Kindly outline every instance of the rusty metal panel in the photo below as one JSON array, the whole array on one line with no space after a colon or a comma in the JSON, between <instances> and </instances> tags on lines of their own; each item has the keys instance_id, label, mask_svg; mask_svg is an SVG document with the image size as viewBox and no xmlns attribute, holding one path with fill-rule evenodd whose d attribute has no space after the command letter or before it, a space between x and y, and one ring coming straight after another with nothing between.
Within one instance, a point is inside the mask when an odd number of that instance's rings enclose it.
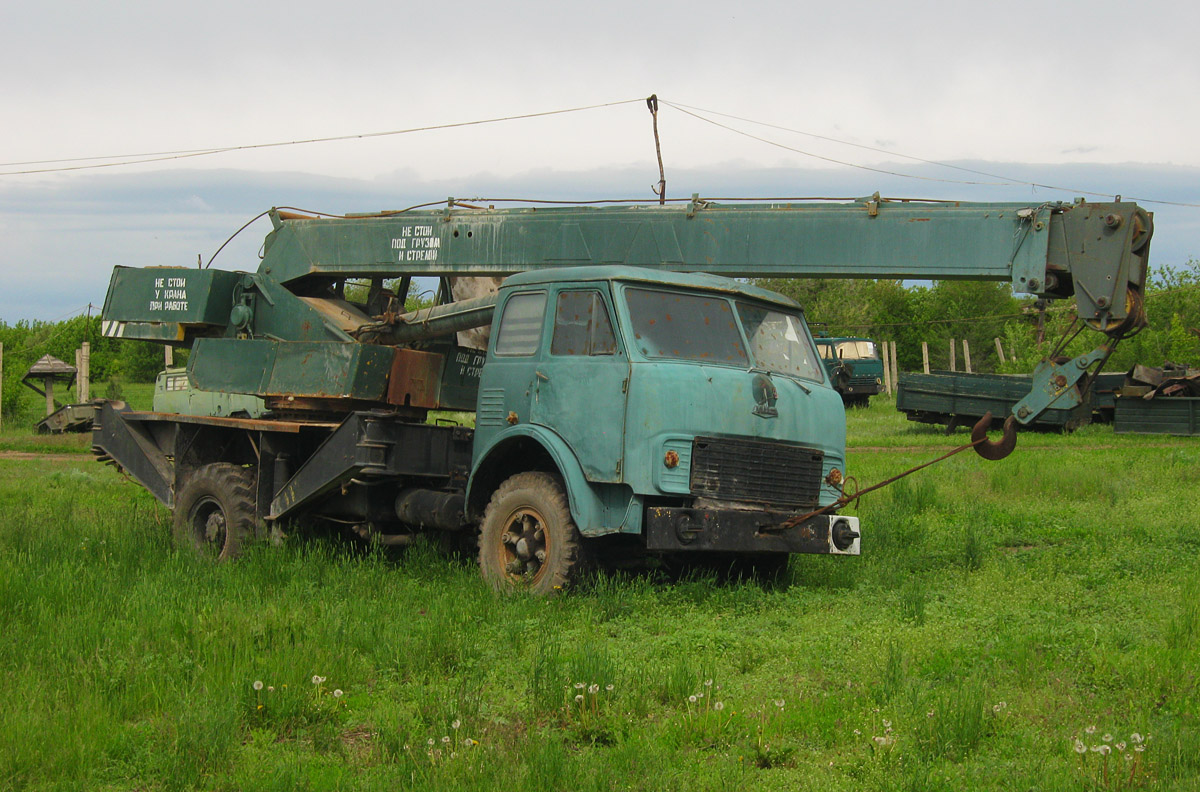
<instances>
[{"instance_id":1,"label":"rusty metal panel","mask_svg":"<svg viewBox=\"0 0 1200 792\"><path fill-rule=\"evenodd\" d=\"M445 360L444 355L402 348L397 350L389 373L387 396L387 402L394 405L433 409L440 406L441 375Z\"/></svg>"}]
</instances>

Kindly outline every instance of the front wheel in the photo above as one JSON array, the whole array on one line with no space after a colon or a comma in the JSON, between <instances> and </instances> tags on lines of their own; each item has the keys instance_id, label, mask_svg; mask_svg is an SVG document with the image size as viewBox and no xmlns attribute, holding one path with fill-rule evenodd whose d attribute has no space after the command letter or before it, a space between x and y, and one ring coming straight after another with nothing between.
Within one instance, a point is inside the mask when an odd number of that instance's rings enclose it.
<instances>
[{"instance_id":1,"label":"front wheel","mask_svg":"<svg viewBox=\"0 0 1200 792\"><path fill-rule=\"evenodd\" d=\"M552 594L567 587L576 575L580 566L581 538L572 520L566 494L555 476L540 472L526 472L509 477L494 493L484 514L479 542L479 563L483 577L498 591L524 589L539 595Z\"/></svg>"},{"instance_id":2,"label":"front wheel","mask_svg":"<svg viewBox=\"0 0 1200 792\"><path fill-rule=\"evenodd\" d=\"M255 524L255 484L253 470L229 463L212 463L199 468L187 477L176 498L173 519L175 542L182 548L225 560L237 557L240 553L243 540L253 532Z\"/></svg>"}]
</instances>

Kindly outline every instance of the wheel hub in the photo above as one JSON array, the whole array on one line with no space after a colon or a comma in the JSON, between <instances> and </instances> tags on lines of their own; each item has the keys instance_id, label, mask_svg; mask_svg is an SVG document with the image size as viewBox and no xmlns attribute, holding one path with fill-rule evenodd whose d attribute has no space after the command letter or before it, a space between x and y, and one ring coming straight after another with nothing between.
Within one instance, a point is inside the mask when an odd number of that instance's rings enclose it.
<instances>
[{"instance_id":1,"label":"wheel hub","mask_svg":"<svg viewBox=\"0 0 1200 792\"><path fill-rule=\"evenodd\" d=\"M198 547L203 547L220 554L226 542L227 526L226 515L219 502L215 498L207 497L197 502L190 512L190 521L194 539Z\"/></svg>"},{"instance_id":2,"label":"wheel hub","mask_svg":"<svg viewBox=\"0 0 1200 792\"><path fill-rule=\"evenodd\" d=\"M542 516L537 511L530 508L523 508L513 514L503 535L500 550L504 567L508 575L522 582L534 582L540 576L548 551Z\"/></svg>"}]
</instances>

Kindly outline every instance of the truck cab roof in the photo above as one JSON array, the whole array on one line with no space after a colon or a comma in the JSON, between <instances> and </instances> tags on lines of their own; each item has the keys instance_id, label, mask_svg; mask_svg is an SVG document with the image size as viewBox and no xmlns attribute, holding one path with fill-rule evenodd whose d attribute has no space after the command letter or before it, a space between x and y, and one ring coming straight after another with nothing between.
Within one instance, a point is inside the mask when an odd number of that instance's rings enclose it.
<instances>
[{"instance_id":1,"label":"truck cab roof","mask_svg":"<svg viewBox=\"0 0 1200 792\"><path fill-rule=\"evenodd\" d=\"M624 265L598 265L594 266L565 267L526 271L510 276L504 283L505 288L564 282L599 281L615 281L662 285L678 288L716 291L784 306L794 309L801 309L799 303L785 296L738 280L702 273L682 273Z\"/></svg>"}]
</instances>

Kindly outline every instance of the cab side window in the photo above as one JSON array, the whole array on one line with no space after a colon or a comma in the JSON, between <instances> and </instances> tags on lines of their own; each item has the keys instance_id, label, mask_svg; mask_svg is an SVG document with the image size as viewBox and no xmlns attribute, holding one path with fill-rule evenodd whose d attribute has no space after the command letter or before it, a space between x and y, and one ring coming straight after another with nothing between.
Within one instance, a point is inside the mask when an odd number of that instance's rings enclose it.
<instances>
[{"instance_id":1,"label":"cab side window","mask_svg":"<svg viewBox=\"0 0 1200 792\"><path fill-rule=\"evenodd\" d=\"M540 344L546 298L546 292L513 295L505 305L495 345L495 353L499 355L530 356L536 352Z\"/></svg>"},{"instance_id":2,"label":"cab side window","mask_svg":"<svg viewBox=\"0 0 1200 792\"><path fill-rule=\"evenodd\" d=\"M614 331L604 301L599 292L592 290L562 291L558 294L551 351L553 355L613 355L617 349Z\"/></svg>"}]
</instances>

